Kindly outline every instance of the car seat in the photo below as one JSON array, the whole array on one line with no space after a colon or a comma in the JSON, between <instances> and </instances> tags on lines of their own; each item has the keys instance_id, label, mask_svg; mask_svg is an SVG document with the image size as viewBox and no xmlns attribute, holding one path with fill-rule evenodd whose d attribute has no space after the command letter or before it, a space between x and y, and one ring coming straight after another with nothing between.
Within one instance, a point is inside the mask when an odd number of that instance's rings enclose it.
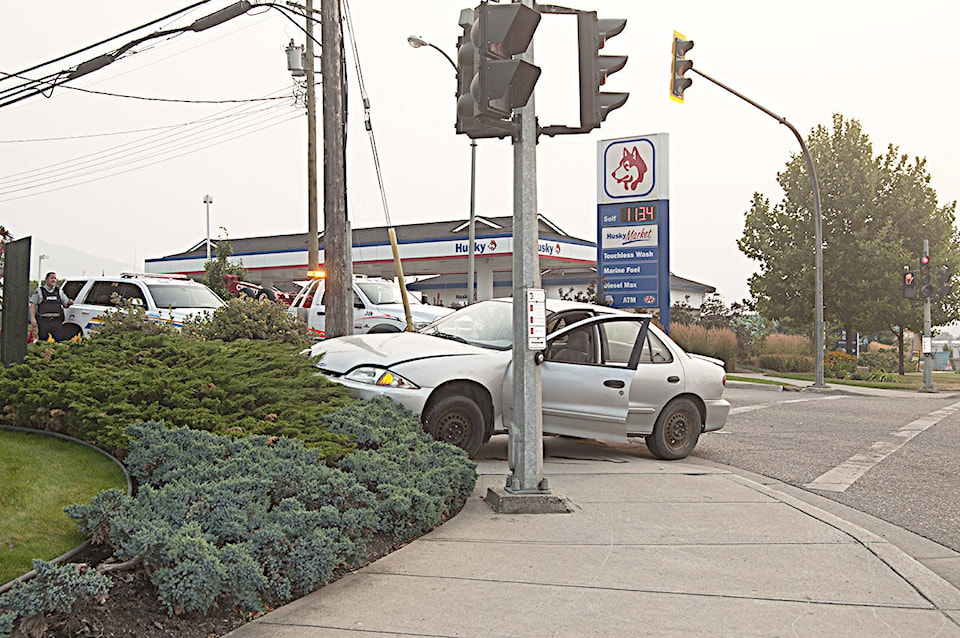
<instances>
[{"instance_id":1,"label":"car seat","mask_svg":"<svg viewBox=\"0 0 960 638\"><path fill-rule=\"evenodd\" d=\"M593 361L593 357L591 353L591 347L590 338L586 331L578 330L569 335L566 346L554 355L553 360L558 361L584 363Z\"/></svg>"}]
</instances>

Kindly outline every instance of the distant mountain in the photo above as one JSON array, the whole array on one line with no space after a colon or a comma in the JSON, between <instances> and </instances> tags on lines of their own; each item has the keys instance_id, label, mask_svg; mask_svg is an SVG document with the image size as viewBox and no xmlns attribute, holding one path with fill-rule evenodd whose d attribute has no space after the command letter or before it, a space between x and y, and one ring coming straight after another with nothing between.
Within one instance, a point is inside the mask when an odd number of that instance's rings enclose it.
<instances>
[{"instance_id":1,"label":"distant mountain","mask_svg":"<svg viewBox=\"0 0 960 638\"><path fill-rule=\"evenodd\" d=\"M47 243L34 237L31 242L31 252L30 275L31 279L39 280L47 272L53 271L62 279L85 276L116 276L123 272L128 272L137 270L132 263L125 263L114 261L86 253L71 247ZM45 255L40 266L39 255ZM38 272L38 267L42 267L43 272Z\"/></svg>"}]
</instances>

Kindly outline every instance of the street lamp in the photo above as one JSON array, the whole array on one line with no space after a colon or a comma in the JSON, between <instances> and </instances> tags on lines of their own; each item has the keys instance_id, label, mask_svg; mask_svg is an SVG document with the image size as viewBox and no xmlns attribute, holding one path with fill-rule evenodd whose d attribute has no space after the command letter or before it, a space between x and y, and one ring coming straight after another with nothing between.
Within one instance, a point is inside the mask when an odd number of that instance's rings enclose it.
<instances>
[{"instance_id":1,"label":"street lamp","mask_svg":"<svg viewBox=\"0 0 960 638\"><path fill-rule=\"evenodd\" d=\"M38 281L43 281L43 275L42 264L43 260L49 258L49 255L43 254L38 254Z\"/></svg>"},{"instance_id":2,"label":"street lamp","mask_svg":"<svg viewBox=\"0 0 960 638\"><path fill-rule=\"evenodd\" d=\"M206 206L206 258L208 262L211 258L210 237L210 206L213 202L213 197L208 194L203 197L203 202Z\"/></svg>"},{"instance_id":3,"label":"street lamp","mask_svg":"<svg viewBox=\"0 0 960 638\"><path fill-rule=\"evenodd\" d=\"M469 217L468 250L467 305L471 304L474 300L475 274L475 213L476 191L476 140L471 139L471 168L470 191L470 208ZM419 37L410 35L407 40L411 47L416 48L427 46L432 48L442 54L453 67L456 73L458 70L457 65L449 55L437 46Z\"/></svg>"}]
</instances>

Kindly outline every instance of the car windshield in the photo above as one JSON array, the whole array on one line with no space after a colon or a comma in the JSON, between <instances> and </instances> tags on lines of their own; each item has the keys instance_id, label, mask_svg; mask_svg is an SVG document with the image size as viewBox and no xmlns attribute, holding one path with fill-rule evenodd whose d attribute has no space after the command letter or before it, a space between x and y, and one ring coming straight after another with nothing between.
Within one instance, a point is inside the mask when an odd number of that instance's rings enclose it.
<instances>
[{"instance_id":1,"label":"car windshield","mask_svg":"<svg viewBox=\"0 0 960 638\"><path fill-rule=\"evenodd\" d=\"M378 281L358 281L357 284L367 298L375 305L386 304L401 304L402 300L400 288L398 284L392 282ZM408 299L410 304L419 304L421 303L418 297L408 291Z\"/></svg>"},{"instance_id":2,"label":"car windshield","mask_svg":"<svg viewBox=\"0 0 960 638\"><path fill-rule=\"evenodd\" d=\"M215 309L224 304L221 299L207 287L202 285L176 284L147 284L158 308L163 309L190 308L202 308Z\"/></svg>"},{"instance_id":3,"label":"car windshield","mask_svg":"<svg viewBox=\"0 0 960 638\"><path fill-rule=\"evenodd\" d=\"M421 330L422 333L466 342L470 344L482 347L501 350L509 349L512 344L512 303L496 301L483 301L462 308L439 319Z\"/></svg>"}]
</instances>

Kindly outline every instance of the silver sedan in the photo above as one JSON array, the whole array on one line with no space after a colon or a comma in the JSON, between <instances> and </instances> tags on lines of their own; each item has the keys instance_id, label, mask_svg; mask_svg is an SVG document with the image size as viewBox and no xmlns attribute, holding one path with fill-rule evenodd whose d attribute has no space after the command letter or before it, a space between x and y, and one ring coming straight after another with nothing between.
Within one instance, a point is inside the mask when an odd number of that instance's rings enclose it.
<instances>
[{"instance_id":1,"label":"silver sedan","mask_svg":"<svg viewBox=\"0 0 960 638\"><path fill-rule=\"evenodd\" d=\"M723 397L726 376L719 362L687 353L651 322L651 317L584 303L547 299L547 346L541 368L543 433L622 442L633 436L642 436L653 456L663 459L681 459L692 453L701 432L723 428L731 406ZM414 333L367 334L329 339L313 346L308 353L319 357L316 366L333 381L341 383L361 397L387 396L419 415L425 428L434 438L458 445L473 456L493 433L508 430L514 424L512 369L512 300L498 299L469 305Z\"/></svg>"}]
</instances>

